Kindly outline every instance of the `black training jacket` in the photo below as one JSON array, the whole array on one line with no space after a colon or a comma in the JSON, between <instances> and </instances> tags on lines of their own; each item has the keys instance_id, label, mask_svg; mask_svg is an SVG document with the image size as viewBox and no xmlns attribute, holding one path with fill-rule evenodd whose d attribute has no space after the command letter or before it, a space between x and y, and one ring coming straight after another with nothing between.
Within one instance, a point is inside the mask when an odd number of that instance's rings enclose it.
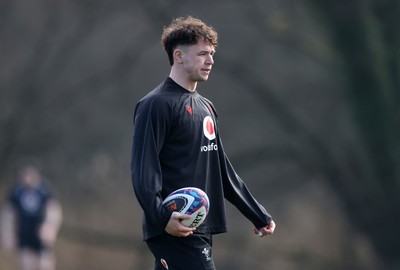
<instances>
[{"instance_id":1,"label":"black training jacket","mask_svg":"<svg viewBox=\"0 0 400 270\"><path fill-rule=\"evenodd\" d=\"M170 77L166 80L138 102L135 109L131 167L132 181L136 197L144 212L143 223L143 239L147 240L162 233L171 215L162 205L163 199L169 194L177 189L184 187L196 187L205 191L209 197L210 203L209 213L205 221L195 232L199 233L208 233L215 234L227 231L225 212L224 197L234 205L258 228L266 226L272 218L268 213L253 197L244 183L234 170L224 151L218 128L217 115L212 103L197 92L190 92L175 83Z\"/></svg>"}]
</instances>

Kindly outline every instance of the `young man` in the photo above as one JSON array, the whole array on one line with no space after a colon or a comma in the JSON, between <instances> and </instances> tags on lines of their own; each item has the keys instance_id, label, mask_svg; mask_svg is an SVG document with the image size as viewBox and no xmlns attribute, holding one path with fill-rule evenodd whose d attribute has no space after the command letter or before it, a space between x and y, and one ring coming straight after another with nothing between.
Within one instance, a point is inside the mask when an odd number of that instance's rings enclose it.
<instances>
[{"instance_id":1,"label":"young man","mask_svg":"<svg viewBox=\"0 0 400 270\"><path fill-rule=\"evenodd\" d=\"M135 110L131 171L134 190L137 198L144 212L143 225L144 239L155 258L155 269L178 269L185 270L216 269L211 255L212 234L227 232L225 213L224 197L241 211L255 226L254 233L261 236L267 236L274 232L275 224L268 212L255 200L246 186L234 170L224 151L218 128L217 113L212 103L197 92L197 83L207 80L214 63L213 57L218 40L215 30L200 20L191 17L174 19L170 25L164 28L161 41L167 53L171 67L169 77L137 103ZM175 212L171 213L161 205L166 196L177 189L191 186L199 188L206 192L210 200L210 207L208 215L204 223L196 229L185 227L179 222L189 216Z\"/></svg>"},{"instance_id":2,"label":"young man","mask_svg":"<svg viewBox=\"0 0 400 270\"><path fill-rule=\"evenodd\" d=\"M61 223L62 217L61 207L52 194L45 182L37 167L34 163L30 162L21 166L18 172L19 183L11 190L7 203L3 209L2 218L2 239L3 245L6 250L14 250L17 246L21 270L51 270L55 269L55 260L53 248Z\"/></svg>"}]
</instances>

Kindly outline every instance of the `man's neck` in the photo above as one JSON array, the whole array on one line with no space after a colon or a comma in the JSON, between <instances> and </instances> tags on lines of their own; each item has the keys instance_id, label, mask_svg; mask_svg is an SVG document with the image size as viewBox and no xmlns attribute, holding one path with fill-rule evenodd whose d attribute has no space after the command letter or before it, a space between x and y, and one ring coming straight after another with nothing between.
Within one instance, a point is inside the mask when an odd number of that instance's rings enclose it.
<instances>
[{"instance_id":1,"label":"man's neck","mask_svg":"<svg viewBox=\"0 0 400 270\"><path fill-rule=\"evenodd\" d=\"M173 80L179 85L181 86L185 89L190 92L194 92L196 91L197 83L198 82L195 82L189 81L183 78L185 77L181 75L176 69L172 68L170 73L169 77Z\"/></svg>"}]
</instances>

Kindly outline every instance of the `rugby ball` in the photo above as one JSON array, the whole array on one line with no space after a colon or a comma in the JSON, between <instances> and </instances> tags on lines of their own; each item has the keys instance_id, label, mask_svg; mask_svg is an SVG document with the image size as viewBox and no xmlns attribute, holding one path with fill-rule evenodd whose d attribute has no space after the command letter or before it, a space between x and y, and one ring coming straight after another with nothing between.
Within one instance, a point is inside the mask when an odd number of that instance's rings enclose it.
<instances>
[{"instance_id":1,"label":"rugby ball","mask_svg":"<svg viewBox=\"0 0 400 270\"><path fill-rule=\"evenodd\" d=\"M169 211L182 213L191 216L189 219L181 221L181 224L187 227L197 227L201 225L204 221L208 213L210 203L207 194L199 188L191 187L186 187L177 190L168 195L163 202L163 206L166 207Z\"/></svg>"}]
</instances>

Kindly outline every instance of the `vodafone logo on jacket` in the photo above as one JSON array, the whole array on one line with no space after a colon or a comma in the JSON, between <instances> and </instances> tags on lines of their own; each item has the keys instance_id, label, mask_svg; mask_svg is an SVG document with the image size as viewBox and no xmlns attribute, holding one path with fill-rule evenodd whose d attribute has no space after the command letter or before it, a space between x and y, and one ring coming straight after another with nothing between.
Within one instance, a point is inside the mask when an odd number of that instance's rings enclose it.
<instances>
[{"instance_id":1,"label":"vodafone logo on jacket","mask_svg":"<svg viewBox=\"0 0 400 270\"><path fill-rule=\"evenodd\" d=\"M215 139L216 138L215 125L213 120L210 116L206 116L203 121L203 133L206 138L210 141ZM216 151L218 150L218 146L217 144L213 142L210 142L206 145L204 145L200 147L200 151L203 152Z\"/></svg>"},{"instance_id":2,"label":"vodafone logo on jacket","mask_svg":"<svg viewBox=\"0 0 400 270\"><path fill-rule=\"evenodd\" d=\"M212 140L216 138L215 129L214 121L213 120L210 116L206 116L203 121L203 132L205 136L208 140Z\"/></svg>"}]
</instances>

